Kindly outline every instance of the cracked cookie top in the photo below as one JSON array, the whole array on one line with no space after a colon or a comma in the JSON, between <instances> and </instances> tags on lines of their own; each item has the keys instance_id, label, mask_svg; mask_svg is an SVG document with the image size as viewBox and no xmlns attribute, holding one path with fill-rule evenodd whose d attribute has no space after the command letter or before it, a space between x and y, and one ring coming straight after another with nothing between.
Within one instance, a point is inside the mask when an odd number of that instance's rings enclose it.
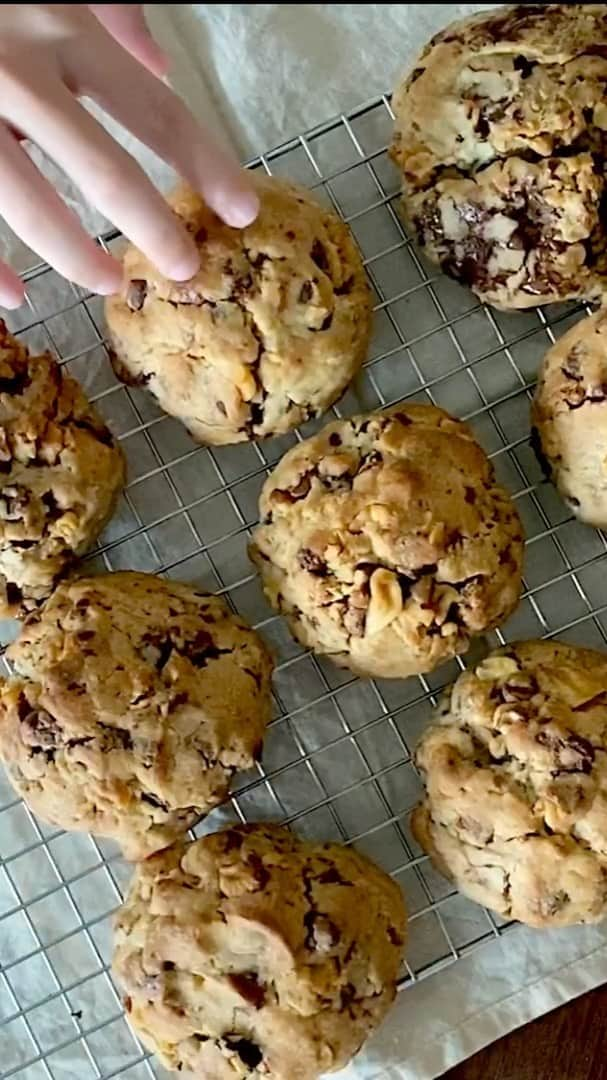
<instances>
[{"instance_id":1,"label":"cracked cookie top","mask_svg":"<svg viewBox=\"0 0 607 1080\"><path fill-rule=\"evenodd\" d=\"M179 583L140 573L119 572L60 584L42 610L28 617L16 642L8 650L15 672L0 687L0 756L17 791L40 818L68 829L85 830L118 840L128 858L141 858L167 845L225 797L234 771L251 767L259 755L270 708L271 661L258 635L230 612L223 600Z\"/></svg>"},{"instance_id":2,"label":"cracked cookie top","mask_svg":"<svg viewBox=\"0 0 607 1080\"><path fill-rule=\"evenodd\" d=\"M413 814L412 825L415 836L440 869L464 893L502 915L541 928L604 920L607 908L607 655L553 641L530 641L497 650L473 669L463 673L447 694L434 723L422 737L415 757L426 783L426 797Z\"/></svg>"},{"instance_id":3,"label":"cracked cookie top","mask_svg":"<svg viewBox=\"0 0 607 1080\"><path fill-rule=\"evenodd\" d=\"M397 121L391 154L403 173L404 211L428 256L490 303L502 308L524 308L580 296L594 296L603 291L606 269L604 209L607 150L607 9L606 5L556 4L505 7L449 26L429 43L412 71L395 92L393 106Z\"/></svg>"},{"instance_id":4,"label":"cracked cookie top","mask_svg":"<svg viewBox=\"0 0 607 1080\"><path fill-rule=\"evenodd\" d=\"M270 603L287 617L293 633L304 645L361 675L401 677L430 670L468 647L470 637L502 622L517 604L520 592L523 544L521 523L511 498L495 481L492 467L467 426L434 406L411 404L330 424L288 452L265 483L260 500L261 523L254 532L251 550Z\"/></svg>"},{"instance_id":5,"label":"cracked cookie top","mask_svg":"<svg viewBox=\"0 0 607 1080\"><path fill-rule=\"evenodd\" d=\"M607 528L607 310L601 310L578 322L549 349L543 360L532 408L533 442L541 464L548 477L554 481L561 495L579 519L598 528Z\"/></svg>"},{"instance_id":6,"label":"cracked cookie top","mask_svg":"<svg viewBox=\"0 0 607 1080\"><path fill-rule=\"evenodd\" d=\"M157 1052L166 1067L220 1080L266 1077L276 1080L309 1080L344 1066L383 1017L393 999L405 935L405 909L400 888L383 871L349 847L301 841L279 825L235 826L186 845L178 844L140 865L116 922L113 970L123 988L128 1018L145 1044Z\"/></svg>"},{"instance_id":7,"label":"cracked cookie top","mask_svg":"<svg viewBox=\"0 0 607 1080\"><path fill-rule=\"evenodd\" d=\"M222 223L191 190L180 188L171 203L201 249L201 270L187 283L168 282L134 247L125 253L125 293L106 302L106 316L115 353L115 371L127 383L147 386L165 411L179 418L198 442L214 444L232 443L284 433L327 409L343 392L365 357L370 329L370 294L360 257L347 226L308 193L284 181L256 173L252 175L260 198L260 215L250 226L239 231Z\"/></svg>"},{"instance_id":8,"label":"cracked cookie top","mask_svg":"<svg viewBox=\"0 0 607 1080\"><path fill-rule=\"evenodd\" d=\"M125 459L117 443L78 385L50 355L31 356L25 346L8 332L4 320L0 322L0 618L25 615L49 596L56 581L94 542L110 515L125 480Z\"/></svg>"}]
</instances>

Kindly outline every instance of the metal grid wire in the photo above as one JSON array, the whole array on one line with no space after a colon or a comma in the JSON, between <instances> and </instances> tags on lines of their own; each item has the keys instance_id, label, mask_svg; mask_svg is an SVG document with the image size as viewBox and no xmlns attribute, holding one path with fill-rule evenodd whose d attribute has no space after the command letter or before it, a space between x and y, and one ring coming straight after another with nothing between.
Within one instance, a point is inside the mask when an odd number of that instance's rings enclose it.
<instances>
[{"instance_id":1,"label":"metal grid wire","mask_svg":"<svg viewBox=\"0 0 607 1080\"><path fill-rule=\"evenodd\" d=\"M275 709L261 764L240 779L230 805L208 817L200 832L230 820L282 819L303 835L354 843L393 874L405 891L412 924L404 982L408 986L508 929L500 921L458 895L433 869L410 835L407 816L421 788L410 754L438 691L464 665L456 661L430 676L400 681L360 681L305 652L291 639L283 620L269 611L247 558L246 545L266 472L295 440L316 430L325 420L306 425L301 433L259 444L216 449L196 447L180 424L162 414L145 392L119 386L106 357L101 301L68 284L44 265L28 271L28 309L10 317L10 326L33 349L51 348L80 381L121 441L128 459L130 481L117 512L87 566L91 570L137 569L161 574L221 593L268 638L276 654ZM429 268L407 239L396 213L398 178L385 153L393 120L388 98L381 98L287 143L253 162L251 167L304 182L348 221L362 250L376 300L374 337L365 371L333 411L338 417L408 399L435 403L468 420L491 457L498 476L515 496L528 538L524 597L518 611L490 642L556 634L569 641L604 647L607 640L607 543L602 534L576 523L542 475L529 445L529 400L539 358L583 309L557 305L545 311L504 315L480 306L472 294ZM45 827L35 820L0 774L0 1064L0 1076L17 1080L145 1080L167 1075L141 1048L128 1028L108 972L111 944L111 918L130 873L110 843ZM114 233L101 241L110 251L118 239Z\"/></svg>"}]
</instances>

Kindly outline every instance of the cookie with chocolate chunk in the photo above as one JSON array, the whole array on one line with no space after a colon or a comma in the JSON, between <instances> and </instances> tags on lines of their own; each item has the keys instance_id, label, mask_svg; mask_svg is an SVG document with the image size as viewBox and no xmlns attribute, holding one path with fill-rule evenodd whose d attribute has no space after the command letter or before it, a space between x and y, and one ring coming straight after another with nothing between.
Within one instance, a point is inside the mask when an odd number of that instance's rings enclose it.
<instances>
[{"instance_id":1,"label":"cookie with chocolate chunk","mask_svg":"<svg viewBox=\"0 0 607 1080\"><path fill-rule=\"evenodd\" d=\"M254 531L251 554L260 571L265 592L272 606L286 616L294 636L304 645L361 675L400 678L429 670L467 649L471 637L501 623L516 606L520 593L523 544L521 523L510 496L496 483L490 462L466 425L433 406L412 404L333 423L288 452L266 482L260 500L261 525Z\"/></svg>"},{"instance_id":2,"label":"cookie with chocolate chunk","mask_svg":"<svg viewBox=\"0 0 607 1080\"><path fill-rule=\"evenodd\" d=\"M574 326L550 348L543 359L532 408L533 441L542 466L552 479L564 500L580 520L598 528L607 528L607 310L600 310L588 318L584 318Z\"/></svg>"},{"instance_id":3,"label":"cookie with chocolate chunk","mask_svg":"<svg viewBox=\"0 0 607 1080\"><path fill-rule=\"evenodd\" d=\"M48 597L60 576L94 543L112 511L126 477L123 452L75 380L47 353L33 357L22 343L10 334L0 319L0 618L25 615Z\"/></svg>"},{"instance_id":4,"label":"cookie with chocolate chunk","mask_svg":"<svg viewBox=\"0 0 607 1080\"><path fill-rule=\"evenodd\" d=\"M147 386L165 411L181 420L197 441L210 444L234 443L284 433L324 411L339 398L365 358L370 329L370 294L360 256L347 226L306 192L280 179L254 174L253 179L261 202L258 219L241 231L227 226L216 217L196 194L182 187L174 196L171 204L200 247L201 269L187 284L167 281L134 247L128 250L124 259L125 283L123 295L108 299L106 313L118 376L128 383Z\"/></svg>"},{"instance_id":5,"label":"cookie with chocolate chunk","mask_svg":"<svg viewBox=\"0 0 607 1080\"><path fill-rule=\"evenodd\" d=\"M405 936L405 911L400 888L381 870L351 848L299 840L280 825L257 824L230 828L185 845L180 843L140 865L115 926L114 974L123 988L125 1008L135 1032L169 1069L215 1080L240 1080L262 1076L280 1080L310 1080L343 1067L383 1018L393 1000Z\"/></svg>"},{"instance_id":6,"label":"cookie with chocolate chunk","mask_svg":"<svg viewBox=\"0 0 607 1080\"><path fill-rule=\"evenodd\" d=\"M447 694L434 723L423 735L415 756L426 787L425 798L412 817L413 833L438 867L466 895L508 919L515 919L534 927L556 927L601 921L607 917L607 736L605 721L607 702L607 656L599 652L552 641L532 641L502 648L460 676Z\"/></svg>"},{"instance_id":7,"label":"cookie with chocolate chunk","mask_svg":"<svg viewBox=\"0 0 607 1080\"><path fill-rule=\"evenodd\" d=\"M223 600L178 583L139 573L119 572L60 584L42 610L27 619L9 654L15 672L0 685L0 757L15 788L40 818L67 829L86 830L119 841L127 858L140 859L167 845L227 796L230 780L236 770L251 767L258 756L270 710L271 661L258 635L230 612Z\"/></svg>"},{"instance_id":8,"label":"cookie with chocolate chunk","mask_svg":"<svg viewBox=\"0 0 607 1080\"><path fill-rule=\"evenodd\" d=\"M592 297L604 292L607 275L607 236L604 213L607 155L607 5L578 4L524 5L500 8L451 25L431 41L394 95L395 128L392 156L402 172L405 215L428 257L487 301L502 309L525 308L576 297Z\"/></svg>"}]
</instances>

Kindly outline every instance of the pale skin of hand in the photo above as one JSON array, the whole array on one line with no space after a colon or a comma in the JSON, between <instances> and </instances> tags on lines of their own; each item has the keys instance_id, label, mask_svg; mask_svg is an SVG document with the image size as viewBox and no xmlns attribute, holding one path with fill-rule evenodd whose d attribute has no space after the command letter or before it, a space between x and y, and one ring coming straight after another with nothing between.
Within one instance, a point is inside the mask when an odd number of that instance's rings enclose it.
<instances>
[{"instance_id":1,"label":"pale skin of hand","mask_svg":"<svg viewBox=\"0 0 607 1080\"><path fill-rule=\"evenodd\" d=\"M140 5L62 5L0 4L0 214L16 234L62 275L93 292L107 295L120 289L121 265L95 243L26 153L21 136L37 144L69 176L90 202L149 257L162 273L174 280L188 280L199 268L199 256L193 242L136 161L106 132L77 99L84 96L93 99L187 180L227 224L242 228L255 219L259 203L243 169L196 121L182 102L162 80L168 70L168 59L147 31ZM16 272L0 261L0 305L13 309L24 300L24 287Z\"/></svg>"}]
</instances>

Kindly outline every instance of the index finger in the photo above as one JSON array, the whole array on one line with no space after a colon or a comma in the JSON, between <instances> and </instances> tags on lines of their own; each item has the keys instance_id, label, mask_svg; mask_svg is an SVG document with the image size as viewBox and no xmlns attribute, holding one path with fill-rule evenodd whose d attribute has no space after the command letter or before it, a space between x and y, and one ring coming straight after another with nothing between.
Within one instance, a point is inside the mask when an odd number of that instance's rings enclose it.
<instances>
[{"instance_id":1,"label":"index finger","mask_svg":"<svg viewBox=\"0 0 607 1080\"><path fill-rule=\"evenodd\" d=\"M201 194L209 206L229 225L242 228L254 221L259 208L258 198L248 175L229 151L223 147L203 125L197 122L183 101L168 86L157 79L114 41L108 36L103 49L93 48L93 43L83 42L73 69L68 57L68 75L81 92L91 97L171 166Z\"/></svg>"},{"instance_id":2,"label":"index finger","mask_svg":"<svg viewBox=\"0 0 607 1080\"><path fill-rule=\"evenodd\" d=\"M49 77L31 87L23 82L11 92L8 119L47 153L71 178L89 201L116 225L168 278L186 280L195 274L200 264L199 254L193 241L139 165L77 101L60 81Z\"/></svg>"}]
</instances>

